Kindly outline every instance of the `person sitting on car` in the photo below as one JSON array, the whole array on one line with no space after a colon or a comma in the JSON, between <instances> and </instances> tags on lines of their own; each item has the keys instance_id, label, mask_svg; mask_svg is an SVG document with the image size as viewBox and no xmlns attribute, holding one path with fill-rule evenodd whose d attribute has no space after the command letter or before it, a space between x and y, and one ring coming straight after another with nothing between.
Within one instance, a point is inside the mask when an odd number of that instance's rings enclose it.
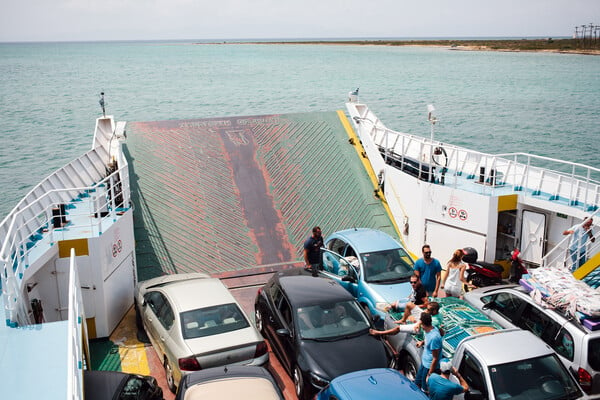
<instances>
[{"instance_id":1,"label":"person sitting on car","mask_svg":"<svg viewBox=\"0 0 600 400\"><path fill-rule=\"evenodd\" d=\"M394 327L383 331L379 331L372 329L369 331L372 336L388 335L392 335L396 334L400 332L404 332L417 333L421 328L421 322L420 320L413 324L402 324ZM422 312L429 313L432 318L432 325L437 328L443 337L444 332L442 326L442 316L439 312L439 303L435 302L428 302L427 309ZM393 321L399 325L400 321Z\"/></svg>"},{"instance_id":2,"label":"person sitting on car","mask_svg":"<svg viewBox=\"0 0 600 400\"><path fill-rule=\"evenodd\" d=\"M409 300L406 304L402 319L396 323L404 324L408 321L414 322L418 321L421 313L427 308L428 302L428 298L427 293L420 280L417 274L413 274L410 278L410 283L412 287L412 291L409 296ZM395 302L392 306L397 308L399 302Z\"/></svg>"}]
</instances>

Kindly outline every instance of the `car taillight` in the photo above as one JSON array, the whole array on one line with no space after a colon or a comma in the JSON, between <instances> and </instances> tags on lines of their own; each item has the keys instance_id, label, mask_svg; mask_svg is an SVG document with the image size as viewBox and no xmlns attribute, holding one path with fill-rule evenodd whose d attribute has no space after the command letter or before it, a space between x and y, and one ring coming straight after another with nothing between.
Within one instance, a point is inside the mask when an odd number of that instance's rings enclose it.
<instances>
[{"instance_id":1,"label":"car taillight","mask_svg":"<svg viewBox=\"0 0 600 400\"><path fill-rule=\"evenodd\" d=\"M256 347L254 358L257 358L267 353L268 349L265 341L261 341L263 342L258 343Z\"/></svg>"},{"instance_id":2,"label":"car taillight","mask_svg":"<svg viewBox=\"0 0 600 400\"><path fill-rule=\"evenodd\" d=\"M578 377L579 383L582 389L587 393L591 393L592 383L592 378L589 372L582 368L578 368Z\"/></svg>"},{"instance_id":3,"label":"car taillight","mask_svg":"<svg viewBox=\"0 0 600 400\"><path fill-rule=\"evenodd\" d=\"M180 370L185 371L194 371L202 369L198 361L194 357L190 357L188 358L179 358L178 363Z\"/></svg>"}]
</instances>

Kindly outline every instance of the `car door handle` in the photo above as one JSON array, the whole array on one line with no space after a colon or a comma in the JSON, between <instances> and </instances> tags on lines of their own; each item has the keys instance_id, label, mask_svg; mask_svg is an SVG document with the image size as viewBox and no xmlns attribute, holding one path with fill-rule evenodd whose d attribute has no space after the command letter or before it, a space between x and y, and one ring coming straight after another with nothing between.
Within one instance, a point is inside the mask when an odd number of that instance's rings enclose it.
<instances>
[{"instance_id":1,"label":"car door handle","mask_svg":"<svg viewBox=\"0 0 600 400\"><path fill-rule=\"evenodd\" d=\"M150 322L154 321L151 319L153 318L148 317L147 320Z\"/></svg>"},{"instance_id":2,"label":"car door handle","mask_svg":"<svg viewBox=\"0 0 600 400\"><path fill-rule=\"evenodd\" d=\"M161 336L160 339L162 342L165 342L165 338Z\"/></svg>"}]
</instances>

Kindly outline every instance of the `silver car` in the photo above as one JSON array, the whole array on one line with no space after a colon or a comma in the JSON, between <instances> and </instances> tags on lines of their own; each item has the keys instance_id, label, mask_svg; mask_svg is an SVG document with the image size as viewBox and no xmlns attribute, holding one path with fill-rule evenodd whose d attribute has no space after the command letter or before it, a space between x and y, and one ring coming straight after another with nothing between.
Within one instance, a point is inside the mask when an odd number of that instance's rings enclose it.
<instances>
[{"instance_id":1,"label":"silver car","mask_svg":"<svg viewBox=\"0 0 600 400\"><path fill-rule=\"evenodd\" d=\"M138 323L143 326L155 350L165 369L167 382L170 390L175 392L183 375L197 370L226 365L265 365L268 361L268 351L266 343L261 335L247 317L237 302L220 280L198 273L162 276L139 283L135 290L135 301Z\"/></svg>"},{"instance_id":2,"label":"silver car","mask_svg":"<svg viewBox=\"0 0 600 400\"><path fill-rule=\"evenodd\" d=\"M569 318L557 311L542 306L536 303L526 291L520 285L502 285L480 288L465 294L464 299L470 304L479 309L490 318L505 328L516 327L531 331L554 349L563 363L574 375L583 389L589 394L600 394L600 330L592 331L577 319Z\"/></svg>"}]
</instances>

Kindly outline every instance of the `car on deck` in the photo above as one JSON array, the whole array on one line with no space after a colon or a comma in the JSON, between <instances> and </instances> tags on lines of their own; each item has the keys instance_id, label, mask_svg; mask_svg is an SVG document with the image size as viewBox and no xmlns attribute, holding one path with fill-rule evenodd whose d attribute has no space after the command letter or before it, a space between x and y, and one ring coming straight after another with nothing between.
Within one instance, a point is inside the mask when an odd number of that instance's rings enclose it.
<instances>
[{"instance_id":1,"label":"car on deck","mask_svg":"<svg viewBox=\"0 0 600 400\"><path fill-rule=\"evenodd\" d=\"M508 328L516 327L533 332L551 347L558 355L561 361L577 379L581 387L589 394L600 395L600 330L592 330L578 319L566 315L558 311L536 303L527 290L519 285L503 285L480 288L466 293L464 297L466 301L503 327Z\"/></svg>"},{"instance_id":2,"label":"car on deck","mask_svg":"<svg viewBox=\"0 0 600 400\"><path fill-rule=\"evenodd\" d=\"M222 400L233 399L256 400L284 400L284 397L276 381L266 368L255 366L224 366L194 372L185 376L180 383L175 400Z\"/></svg>"},{"instance_id":3,"label":"car on deck","mask_svg":"<svg viewBox=\"0 0 600 400\"><path fill-rule=\"evenodd\" d=\"M384 319L386 315L386 309L391 303L398 301L401 308L405 304L412 290L409 281L410 277L414 272L414 261L402 245L395 239L386 233L379 230L366 228L353 228L336 232L329 236L325 241L322 253L322 274L337 281L353 295L355 296L361 305L370 316Z\"/></svg>"},{"instance_id":4,"label":"car on deck","mask_svg":"<svg viewBox=\"0 0 600 400\"><path fill-rule=\"evenodd\" d=\"M89 400L163 400L163 392L154 377L113 371L107 371L85 370L83 374L84 378L84 399Z\"/></svg>"},{"instance_id":5,"label":"car on deck","mask_svg":"<svg viewBox=\"0 0 600 400\"><path fill-rule=\"evenodd\" d=\"M211 278L203 273L187 273L162 276L139 283L135 289L135 305L137 313L138 325L142 325L165 369L168 387L174 393L184 374L201 369L226 365L265 365L268 361L268 349L266 343L261 335L245 314L239 304L219 279Z\"/></svg>"},{"instance_id":6,"label":"car on deck","mask_svg":"<svg viewBox=\"0 0 600 400\"><path fill-rule=\"evenodd\" d=\"M296 393L300 399L307 399L327 385L333 379L345 373L372 368L384 368L389 365L390 357L383 342L369 334L371 323L354 297L332 279L312 276L308 271L298 268L275 273L271 278L258 292L255 302L255 318L257 326L269 340L273 351L294 382Z\"/></svg>"},{"instance_id":7,"label":"car on deck","mask_svg":"<svg viewBox=\"0 0 600 400\"><path fill-rule=\"evenodd\" d=\"M340 376L334 379L323 389L316 395L315 400L370 400L374 399L381 400L393 400L397 399L410 400L429 400L428 396L422 391L416 385L397 370L386 368L377 368L348 373Z\"/></svg>"}]
</instances>

